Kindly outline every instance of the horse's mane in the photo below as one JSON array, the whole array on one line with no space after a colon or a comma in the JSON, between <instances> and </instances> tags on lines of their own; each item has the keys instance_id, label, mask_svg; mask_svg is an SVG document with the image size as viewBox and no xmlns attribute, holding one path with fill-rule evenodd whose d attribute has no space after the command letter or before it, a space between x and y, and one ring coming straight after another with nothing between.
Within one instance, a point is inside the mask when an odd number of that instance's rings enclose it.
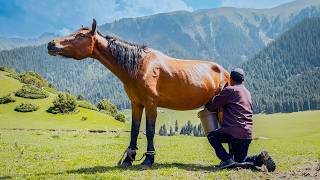
<instances>
[{"instance_id":1,"label":"horse's mane","mask_svg":"<svg viewBox=\"0 0 320 180\"><path fill-rule=\"evenodd\" d=\"M142 45L127 41L120 39L119 37L110 35L104 36L98 31L98 34L105 38L108 42L108 46L114 58L118 60L119 65L120 65L130 73L136 74L135 73L137 72L139 64L140 64L143 51L144 52L146 52L147 47L146 45Z\"/></svg>"}]
</instances>

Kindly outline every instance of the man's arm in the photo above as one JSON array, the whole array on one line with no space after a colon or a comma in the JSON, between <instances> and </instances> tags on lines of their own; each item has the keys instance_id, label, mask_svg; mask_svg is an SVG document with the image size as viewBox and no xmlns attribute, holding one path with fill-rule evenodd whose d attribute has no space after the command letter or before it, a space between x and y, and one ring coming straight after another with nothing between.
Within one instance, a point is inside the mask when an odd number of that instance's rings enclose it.
<instances>
[{"instance_id":1,"label":"man's arm","mask_svg":"<svg viewBox=\"0 0 320 180\"><path fill-rule=\"evenodd\" d=\"M224 88L223 90L210 101L204 106L210 111L215 111L219 108L224 106L226 103L227 105L228 99L233 90L228 88Z\"/></svg>"}]
</instances>

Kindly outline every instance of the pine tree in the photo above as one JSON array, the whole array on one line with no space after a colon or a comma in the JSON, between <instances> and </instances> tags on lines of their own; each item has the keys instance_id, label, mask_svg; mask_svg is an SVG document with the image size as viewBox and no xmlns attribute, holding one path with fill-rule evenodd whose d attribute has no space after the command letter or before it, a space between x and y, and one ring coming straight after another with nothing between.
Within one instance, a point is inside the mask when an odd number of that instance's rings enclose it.
<instances>
[{"instance_id":1,"label":"pine tree","mask_svg":"<svg viewBox=\"0 0 320 180\"><path fill-rule=\"evenodd\" d=\"M176 120L175 123L175 132L178 132L179 128L178 124L178 120Z\"/></svg>"},{"instance_id":2,"label":"pine tree","mask_svg":"<svg viewBox=\"0 0 320 180\"><path fill-rule=\"evenodd\" d=\"M173 129L171 125L170 127L170 131L169 136L171 136L175 135L175 131Z\"/></svg>"},{"instance_id":3,"label":"pine tree","mask_svg":"<svg viewBox=\"0 0 320 180\"><path fill-rule=\"evenodd\" d=\"M198 125L197 129L198 127L199 136L201 136L201 137L205 136L204 130L201 124L198 124Z\"/></svg>"},{"instance_id":4,"label":"pine tree","mask_svg":"<svg viewBox=\"0 0 320 180\"><path fill-rule=\"evenodd\" d=\"M168 134L168 133L165 123L163 126L163 136L167 136Z\"/></svg>"},{"instance_id":5,"label":"pine tree","mask_svg":"<svg viewBox=\"0 0 320 180\"><path fill-rule=\"evenodd\" d=\"M185 134L191 135L193 130L193 126L190 120L188 120L186 128L187 133Z\"/></svg>"},{"instance_id":6,"label":"pine tree","mask_svg":"<svg viewBox=\"0 0 320 180\"><path fill-rule=\"evenodd\" d=\"M196 125L194 125L193 130L193 135L197 137L199 136L199 133Z\"/></svg>"},{"instance_id":7,"label":"pine tree","mask_svg":"<svg viewBox=\"0 0 320 180\"><path fill-rule=\"evenodd\" d=\"M163 134L163 126L160 126L159 133L160 136L163 136L164 132Z\"/></svg>"},{"instance_id":8,"label":"pine tree","mask_svg":"<svg viewBox=\"0 0 320 180\"><path fill-rule=\"evenodd\" d=\"M180 131L181 136L182 135L185 135L185 127L182 127Z\"/></svg>"}]
</instances>

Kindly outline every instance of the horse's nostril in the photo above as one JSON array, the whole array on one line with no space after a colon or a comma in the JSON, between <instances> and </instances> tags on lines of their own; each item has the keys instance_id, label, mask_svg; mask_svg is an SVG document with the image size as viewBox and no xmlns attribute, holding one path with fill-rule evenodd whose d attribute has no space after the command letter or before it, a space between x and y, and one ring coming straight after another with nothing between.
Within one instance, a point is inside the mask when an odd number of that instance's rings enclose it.
<instances>
[{"instance_id":1,"label":"horse's nostril","mask_svg":"<svg viewBox=\"0 0 320 180\"><path fill-rule=\"evenodd\" d=\"M55 48L55 44L54 41L50 41L52 42L49 42L47 47L49 51L50 50L53 50Z\"/></svg>"}]
</instances>

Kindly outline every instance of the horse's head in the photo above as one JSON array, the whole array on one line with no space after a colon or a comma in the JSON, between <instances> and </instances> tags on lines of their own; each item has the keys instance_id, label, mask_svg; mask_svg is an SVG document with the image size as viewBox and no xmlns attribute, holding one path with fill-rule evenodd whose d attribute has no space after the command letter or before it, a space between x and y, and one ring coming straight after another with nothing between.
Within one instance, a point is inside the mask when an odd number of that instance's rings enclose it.
<instances>
[{"instance_id":1,"label":"horse's head","mask_svg":"<svg viewBox=\"0 0 320 180\"><path fill-rule=\"evenodd\" d=\"M93 19L92 27L91 31L89 28L82 28L75 32L67 36L55 39L48 43L48 53L53 56L60 55L64 57L78 59L76 60L80 60L91 56L93 51L94 45L96 38L97 30L96 28L97 24L95 19Z\"/></svg>"}]
</instances>

